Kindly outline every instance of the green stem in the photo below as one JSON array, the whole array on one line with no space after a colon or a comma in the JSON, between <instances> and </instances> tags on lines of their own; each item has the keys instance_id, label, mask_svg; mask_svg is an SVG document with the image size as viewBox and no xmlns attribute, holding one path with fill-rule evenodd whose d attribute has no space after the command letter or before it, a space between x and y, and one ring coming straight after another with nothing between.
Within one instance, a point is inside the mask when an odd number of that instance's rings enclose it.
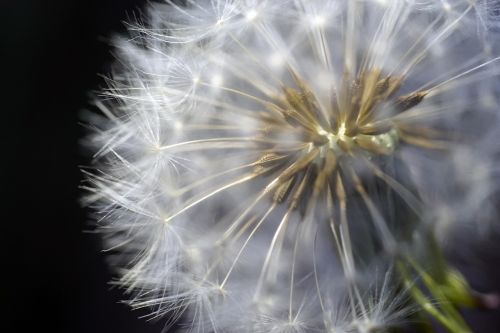
<instances>
[{"instance_id":1,"label":"green stem","mask_svg":"<svg viewBox=\"0 0 500 333\"><path fill-rule=\"evenodd\" d=\"M430 301L415 285L412 281L408 272L405 266L402 262L396 262L397 268L403 279L404 284L410 293L415 302L426 312L436 320L451 333L472 333L469 327L468 327L460 316L460 319L456 318L457 311L454 308L453 311L449 311L449 303L446 307L441 306L441 311L435 306ZM436 292L435 288L431 288ZM434 292L430 288L429 291Z\"/></svg>"},{"instance_id":2,"label":"green stem","mask_svg":"<svg viewBox=\"0 0 500 333\"><path fill-rule=\"evenodd\" d=\"M408 261L421 277L426 287L435 298L441 301L440 306L444 312L462 325L467 326L461 315L449 300L448 296L442 292L442 284L436 283L434 279L417 264L412 258L408 257ZM446 281L445 277L442 282Z\"/></svg>"}]
</instances>

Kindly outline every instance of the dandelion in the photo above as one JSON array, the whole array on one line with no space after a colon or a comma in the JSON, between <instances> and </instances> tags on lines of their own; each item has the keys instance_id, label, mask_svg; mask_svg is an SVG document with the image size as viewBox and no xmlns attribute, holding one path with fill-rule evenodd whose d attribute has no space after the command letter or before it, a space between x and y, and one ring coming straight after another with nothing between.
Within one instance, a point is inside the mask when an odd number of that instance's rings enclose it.
<instances>
[{"instance_id":1,"label":"dandelion","mask_svg":"<svg viewBox=\"0 0 500 333\"><path fill-rule=\"evenodd\" d=\"M466 230L484 231L494 213L496 134L498 124L500 53L495 41L498 25L495 1L451 0L203 0L187 0L183 6L170 1L150 5L145 21L129 25L130 38L117 40L118 62L96 104L105 117L93 117L91 143L95 150L95 166L87 174L88 203L92 205L120 271L120 282L131 295L131 306L151 309L151 319L164 316L194 332L376 332L419 320L426 314L452 332L471 332L457 310L457 306L477 304L464 278L447 264L441 251L449 235ZM382 271L383 284L375 282Z\"/></svg>"}]
</instances>

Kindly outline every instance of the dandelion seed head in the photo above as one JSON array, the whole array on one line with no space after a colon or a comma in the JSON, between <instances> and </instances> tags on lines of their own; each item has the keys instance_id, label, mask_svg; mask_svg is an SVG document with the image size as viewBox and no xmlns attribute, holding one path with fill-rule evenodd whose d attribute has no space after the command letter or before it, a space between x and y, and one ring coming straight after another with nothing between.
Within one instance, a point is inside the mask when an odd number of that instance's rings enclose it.
<instances>
[{"instance_id":1,"label":"dandelion seed head","mask_svg":"<svg viewBox=\"0 0 500 333\"><path fill-rule=\"evenodd\" d=\"M326 22L326 18L324 16L320 15L315 15L317 16L312 17L311 21L313 25L317 26L321 26L325 24Z\"/></svg>"},{"instance_id":2,"label":"dandelion seed head","mask_svg":"<svg viewBox=\"0 0 500 333\"><path fill-rule=\"evenodd\" d=\"M143 24L130 24L131 38L118 39L119 59L96 105L106 117L92 121L96 133L90 138L95 151L95 171L87 172L89 199L108 237L109 248L123 251L114 264L120 267L122 285L132 294L131 306L152 308L152 318L171 314L175 320L181 318L190 331L211 332L238 327L247 332L367 332L399 325L411 312L388 278L376 283L365 282L378 269L392 271L391 265L401 252L423 253L423 228L446 234L453 228L473 228L494 215L493 194L498 190L494 179L498 176L493 157L499 151L495 143L497 125L499 58L492 40L497 24L489 11L497 6L489 1L447 0L292 0L187 0L185 5L152 3Z\"/></svg>"},{"instance_id":3,"label":"dandelion seed head","mask_svg":"<svg viewBox=\"0 0 500 333\"><path fill-rule=\"evenodd\" d=\"M448 1L443 0L442 2L443 8L445 11L449 11L453 8L452 7Z\"/></svg>"},{"instance_id":4,"label":"dandelion seed head","mask_svg":"<svg viewBox=\"0 0 500 333\"><path fill-rule=\"evenodd\" d=\"M257 10L253 9L249 10L246 14L246 17L248 21L252 21L256 19L259 14Z\"/></svg>"}]
</instances>

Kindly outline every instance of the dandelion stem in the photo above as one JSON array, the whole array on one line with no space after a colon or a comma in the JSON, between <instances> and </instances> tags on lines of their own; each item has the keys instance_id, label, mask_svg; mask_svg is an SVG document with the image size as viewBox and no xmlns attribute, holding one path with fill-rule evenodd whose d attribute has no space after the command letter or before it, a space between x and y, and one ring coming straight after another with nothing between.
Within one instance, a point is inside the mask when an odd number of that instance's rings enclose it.
<instances>
[{"instance_id":1,"label":"dandelion stem","mask_svg":"<svg viewBox=\"0 0 500 333\"><path fill-rule=\"evenodd\" d=\"M432 303L416 285L411 279L408 271L404 263L398 260L396 266L403 280L404 285L409 291L414 301L426 312L440 323L451 333L472 333L471 329L467 326L461 317L460 318L456 316L456 309L450 312L449 309L450 305L447 305L447 299L440 299L442 308L440 310L435 306ZM431 286L430 291L434 295L438 292L439 288L432 288ZM428 284L428 277L425 278Z\"/></svg>"}]
</instances>

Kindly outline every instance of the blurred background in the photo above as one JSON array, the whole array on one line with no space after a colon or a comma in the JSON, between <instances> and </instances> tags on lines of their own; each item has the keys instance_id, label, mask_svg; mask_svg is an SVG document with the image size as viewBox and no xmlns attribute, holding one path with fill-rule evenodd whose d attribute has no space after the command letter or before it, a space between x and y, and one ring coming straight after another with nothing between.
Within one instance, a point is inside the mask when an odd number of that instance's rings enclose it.
<instances>
[{"instance_id":1,"label":"blurred background","mask_svg":"<svg viewBox=\"0 0 500 333\"><path fill-rule=\"evenodd\" d=\"M146 313L131 310L119 301L126 298L119 289L114 289L108 284L112 276L106 264L98 234L86 233L86 212L78 205L80 176L79 165L89 165L89 160L79 147L79 141L85 132L79 121L79 113L88 106L90 92L99 88L103 81L98 74L106 74L113 58L108 39L114 34L124 32L124 21L140 12L146 1L136 0L48 0L44 1L2 0L0 4L1 55L4 59L0 64L2 137L0 192L4 206L1 225L2 245L1 257L2 277L8 280L1 286L1 300L8 313L2 310L1 332L105 333L160 332L163 326L161 322L152 323L138 318ZM482 291L500 290L500 237L488 237L478 251L468 251L465 259L450 254L471 280L474 287ZM475 332L486 333L500 332L500 311L467 311L467 316ZM457 240L468 246L469 240ZM471 268L471 261L478 267Z\"/></svg>"}]
</instances>

